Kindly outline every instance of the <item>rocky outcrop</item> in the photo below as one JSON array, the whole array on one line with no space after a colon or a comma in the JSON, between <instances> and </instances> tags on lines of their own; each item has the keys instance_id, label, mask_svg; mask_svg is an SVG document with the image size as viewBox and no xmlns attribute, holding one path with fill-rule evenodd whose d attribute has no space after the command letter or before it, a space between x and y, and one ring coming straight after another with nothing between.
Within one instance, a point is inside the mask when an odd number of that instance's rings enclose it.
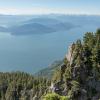
<instances>
[{"instance_id":1,"label":"rocky outcrop","mask_svg":"<svg viewBox=\"0 0 100 100\"><path fill-rule=\"evenodd\" d=\"M74 43L72 44L68 47L68 51L66 55L65 56L65 57L68 61L70 64L71 65L73 61L73 57L75 45Z\"/></svg>"},{"instance_id":2,"label":"rocky outcrop","mask_svg":"<svg viewBox=\"0 0 100 100\"><path fill-rule=\"evenodd\" d=\"M70 66L72 63L72 59L73 61L72 54L72 46L69 46L68 51L68 52L65 57L66 57L66 59L70 62Z\"/></svg>"}]
</instances>

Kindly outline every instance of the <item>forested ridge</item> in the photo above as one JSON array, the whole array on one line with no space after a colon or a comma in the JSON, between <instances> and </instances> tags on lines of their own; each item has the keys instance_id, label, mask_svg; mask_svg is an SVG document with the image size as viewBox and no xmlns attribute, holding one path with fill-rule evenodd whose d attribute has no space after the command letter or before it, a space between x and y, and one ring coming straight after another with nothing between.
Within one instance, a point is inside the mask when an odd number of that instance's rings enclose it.
<instances>
[{"instance_id":1,"label":"forested ridge","mask_svg":"<svg viewBox=\"0 0 100 100\"><path fill-rule=\"evenodd\" d=\"M53 72L53 75L49 73L48 75L52 75L52 79L51 76L49 78L44 76L42 76L47 74L45 74L45 70L43 70L43 74L39 74L40 76L35 76L22 72L3 73L2 71L0 74L0 100L99 100L100 98L100 29L99 29L95 32L88 32L84 34L83 40L78 40L72 44L69 48L68 52L65 57L63 61L64 62L59 63L58 69L57 66L53 69L52 67L48 69ZM46 68L46 73L48 73L48 71Z\"/></svg>"},{"instance_id":2,"label":"forested ridge","mask_svg":"<svg viewBox=\"0 0 100 100\"><path fill-rule=\"evenodd\" d=\"M69 48L68 52L65 57L64 62L64 63L61 67L61 68L56 71L55 71L54 75L52 79L52 88L51 86L52 92L48 94L45 96L45 100L99 100L100 98L100 29L99 29L95 32L88 32L84 34L83 40L78 40L72 44Z\"/></svg>"},{"instance_id":3,"label":"forested ridge","mask_svg":"<svg viewBox=\"0 0 100 100\"><path fill-rule=\"evenodd\" d=\"M1 71L0 76L0 100L34 100L34 97L38 99L36 100L40 100L39 99L45 92L47 88L50 84L50 81L44 78L39 78L33 77L33 76L23 72L14 72L10 73L6 72L8 73L2 73Z\"/></svg>"}]
</instances>

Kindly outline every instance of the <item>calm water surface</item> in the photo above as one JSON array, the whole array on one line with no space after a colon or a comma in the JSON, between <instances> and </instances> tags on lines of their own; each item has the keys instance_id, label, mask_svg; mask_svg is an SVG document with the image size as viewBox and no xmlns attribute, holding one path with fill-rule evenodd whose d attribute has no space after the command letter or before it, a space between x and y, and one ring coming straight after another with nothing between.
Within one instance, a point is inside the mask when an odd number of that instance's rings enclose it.
<instances>
[{"instance_id":1,"label":"calm water surface","mask_svg":"<svg viewBox=\"0 0 100 100\"><path fill-rule=\"evenodd\" d=\"M68 46L74 41L77 39L82 39L83 33L89 31L96 31L94 30L98 27L86 26L84 27L76 28L69 31L65 31L61 32L47 34L37 35L33 35L17 36L13 36L9 33L0 33L0 71L5 71L3 72L10 71L23 71L31 73L34 73L41 69L46 67L54 61L57 60L63 59L67 51Z\"/></svg>"}]
</instances>

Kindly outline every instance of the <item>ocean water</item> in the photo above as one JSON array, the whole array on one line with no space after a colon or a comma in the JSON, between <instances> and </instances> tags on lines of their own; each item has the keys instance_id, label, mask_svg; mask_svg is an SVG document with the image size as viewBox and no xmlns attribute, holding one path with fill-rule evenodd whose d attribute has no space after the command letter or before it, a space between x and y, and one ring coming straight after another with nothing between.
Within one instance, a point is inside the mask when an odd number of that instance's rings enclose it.
<instances>
[{"instance_id":1,"label":"ocean water","mask_svg":"<svg viewBox=\"0 0 100 100\"><path fill-rule=\"evenodd\" d=\"M0 71L6 72L9 71L23 71L34 74L36 72L43 68L47 67L48 65L57 60L62 60L67 52L68 46L72 44L72 43L78 39L82 39L83 36L85 32L90 31L94 31L99 27L95 26L91 26L91 25L89 26L79 27L72 29L68 31L64 31L52 33L47 34L31 35L16 36L12 35L9 33L0 33Z\"/></svg>"}]
</instances>

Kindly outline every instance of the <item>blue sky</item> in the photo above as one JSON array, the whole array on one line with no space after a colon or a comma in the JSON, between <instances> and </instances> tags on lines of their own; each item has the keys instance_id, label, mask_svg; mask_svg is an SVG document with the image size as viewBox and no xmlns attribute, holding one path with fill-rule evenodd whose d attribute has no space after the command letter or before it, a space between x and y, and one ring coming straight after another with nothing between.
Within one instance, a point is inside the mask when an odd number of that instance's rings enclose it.
<instances>
[{"instance_id":1,"label":"blue sky","mask_svg":"<svg viewBox=\"0 0 100 100\"><path fill-rule=\"evenodd\" d=\"M26 14L24 15L29 14L47 14L51 13L66 14L91 14L100 15L100 0L0 0L0 14Z\"/></svg>"}]
</instances>

